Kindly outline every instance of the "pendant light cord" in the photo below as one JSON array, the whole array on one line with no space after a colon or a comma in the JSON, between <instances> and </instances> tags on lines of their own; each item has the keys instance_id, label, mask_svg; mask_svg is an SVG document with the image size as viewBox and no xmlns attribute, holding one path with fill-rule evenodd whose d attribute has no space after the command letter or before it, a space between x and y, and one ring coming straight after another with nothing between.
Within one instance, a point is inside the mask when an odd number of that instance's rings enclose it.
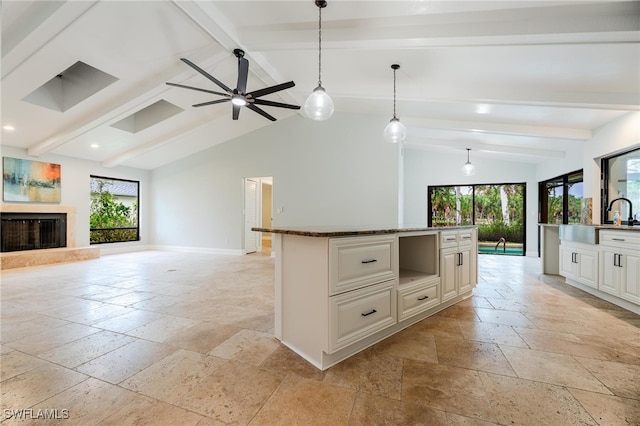
<instances>
[{"instance_id":1,"label":"pendant light cord","mask_svg":"<svg viewBox=\"0 0 640 426\"><path fill-rule=\"evenodd\" d=\"M322 27L321 23L322 23L321 15L322 7L318 7L319 11L319 42L318 55L319 57L318 62L319 66L318 75L319 75L318 80L318 86L321 87L321 57L322 35Z\"/></svg>"},{"instance_id":2,"label":"pendant light cord","mask_svg":"<svg viewBox=\"0 0 640 426\"><path fill-rule=\"evenodd\" d=\"M396 115L396 68L393 68L394 82L394 92L393 113L393 117L394 119L397 118Z\"/></svg>"}]
</instances>

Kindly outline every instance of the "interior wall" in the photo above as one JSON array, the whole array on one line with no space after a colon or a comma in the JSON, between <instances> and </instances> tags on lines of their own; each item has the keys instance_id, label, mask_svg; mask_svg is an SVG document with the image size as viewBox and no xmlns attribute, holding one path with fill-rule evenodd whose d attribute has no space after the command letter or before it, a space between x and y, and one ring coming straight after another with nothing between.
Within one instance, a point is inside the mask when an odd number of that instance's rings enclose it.
<instances>
[{"instance_id":1,"label":"interior wall","mask_svg":"<svg viewBox=\"0 0 640 426\"><path fill-rule=\"evenodd\" d=\"M62 156L50 155L44 155L40 157L29 156L26 150L14 147L2 146L1 156L61 164L61 202L55 205L76 207L76 224L75 234L77 247L84 247L89 246L90 184L90 176L93 175L140 181L139 215L141 241L103 245L99 246L102 252L135 249L149 244L150 238L149 214L151 202L150 177L150 171L124 167L105 168L99 163Z\"/></svg>"},{"instance_id":2,"label":"interior wall","mask_svg":"<svg viewBox=\"0 0 640 426\"><path fill-rule=\"evenodd\" d=\"M262 182L262 219L261 226L267 228L272 228L272 185L264 182ZM271 239L271 234L269 233L262 233L262 239Z\"/></svg>"},{"instance_id":3,"label":"interior wall","mask_svg":"<svg viewBox=\"0 0 640 426\"><path fill-rule=\"evenodd\" d=\"M153 222L154 244L160 246L174 246L228 253L241 253L243 244L242 178L253 176L272 176L277 187L273 194L273 227L325 226L379 226L398 223L398 146L383 142L382 131L387 120L360 114L336 113L328 122L315 122L298 115L280 121L254 132L215 146L188 158L179 160L152 172L153 186Z\"/></svg>"},{"instance_id":4,"label":"interior wall","mask_svg":"<svg viewBox=\"0 0 640 426\"><path fill-rule=\"evenodd\" d=\"M427 187L437 185L499 184L504 183L526 183L526 256L537 256L538 252L537 233L537 196L536 166L532 164L495 160L490 158L475 156L471 151L471 161L476 167L476 173L472 176L465 176L459 171L466 160L466 151L460 151L459 155L417 149L405 148L404 178L405 226L427 226Z\"/></svg>"}]
</instances>

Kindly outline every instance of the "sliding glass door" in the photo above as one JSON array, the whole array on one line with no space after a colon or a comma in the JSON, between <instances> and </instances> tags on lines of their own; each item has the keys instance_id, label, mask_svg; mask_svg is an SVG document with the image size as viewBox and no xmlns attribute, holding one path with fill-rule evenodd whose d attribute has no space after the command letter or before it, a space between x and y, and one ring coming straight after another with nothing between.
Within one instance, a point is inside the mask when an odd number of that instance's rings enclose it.
<instances>
[{"instance_id":1,"label":"sliding glass door","mask_svg":"<svg viewBox=\"0 0 640 426\"><path fill-rule=\"evenodd\" d=\"M491 184L493 185L447 186L428 186L428 226L447 226L478 225L479 252L489 254L501 254L524 255L525 249L525 184Z\"/></svg>"}]
</instances>

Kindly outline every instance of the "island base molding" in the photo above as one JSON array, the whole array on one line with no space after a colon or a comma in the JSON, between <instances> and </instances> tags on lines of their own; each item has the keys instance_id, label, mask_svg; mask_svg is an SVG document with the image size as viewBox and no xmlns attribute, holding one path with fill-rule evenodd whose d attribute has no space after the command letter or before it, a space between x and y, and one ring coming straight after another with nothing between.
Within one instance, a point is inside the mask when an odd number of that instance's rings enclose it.
<instances>
[{"instance_id":1,"label":"island base molding","mask_svg":"<svg viewBox=\"0 0 640 426\"><path fill-rule=\"evenodd\" d=\"M636 314L640 315L640 306L602 291L583 284L569 278L565 278L565 282L570 285L574 287L584 291L594 296L607 301L613 304L623 308L632 312Z\"/></svg>"},{"instance_id":2,"label":"island base molding","mask_svg":"<svg viewBox=\"0 0 640 426\"><path fill-rule=\"evenodd\" d=\"M364 350L409 327L470 297L473 293L469 292L468 294L462 295L448 301L430 310L418 314L411 318L382 330L347 347L331 354L322 351L320 355L307 353L290 342L281 339L281 343L291 349L308 362L320 370L325 370Z\"/></svg>"}]
</instances>

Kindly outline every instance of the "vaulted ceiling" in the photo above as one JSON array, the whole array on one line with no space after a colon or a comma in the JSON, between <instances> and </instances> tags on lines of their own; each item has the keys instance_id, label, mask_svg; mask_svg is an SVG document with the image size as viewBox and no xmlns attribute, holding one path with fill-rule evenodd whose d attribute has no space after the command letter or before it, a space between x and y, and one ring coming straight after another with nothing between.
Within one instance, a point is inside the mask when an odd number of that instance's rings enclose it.
<instances>
[{"instance_id":1,"label":"vaulted ceiling","mask_svg":"<svg viewBox=\"0 0 640 426\"><path fill-rule=\"evenodd\" d=\"M565 157L591 137L593 130L640 107L640 1L452 1L448 0L378 1L330 0L322 13L322 84L334 100L336 111L371 114L373 124L383 128L393 111L393 62L402 65L397 74L397 110L408 129L407 146L439 151L460 152L469 147L481 155L533 163ZM97 161L109 167L118 165L152 169L273 123L244 107L237 121L232 120L230 102L195 108L191 105L218 99L217 95L167 86L166 81L218 91L219 87L179 59L187 58L230 87L236 87L238 63L232 49L242 48L249 63L248 91L292 80L296 87L263 97L273 101L302 105L318 81L318 10L313 1L2 1L1 121L15 130L2 130L2 145L21 147L34 157L50 153ZM280 120L303 112L263 106L264 110Z\"/></svg>"}]
</instances>

